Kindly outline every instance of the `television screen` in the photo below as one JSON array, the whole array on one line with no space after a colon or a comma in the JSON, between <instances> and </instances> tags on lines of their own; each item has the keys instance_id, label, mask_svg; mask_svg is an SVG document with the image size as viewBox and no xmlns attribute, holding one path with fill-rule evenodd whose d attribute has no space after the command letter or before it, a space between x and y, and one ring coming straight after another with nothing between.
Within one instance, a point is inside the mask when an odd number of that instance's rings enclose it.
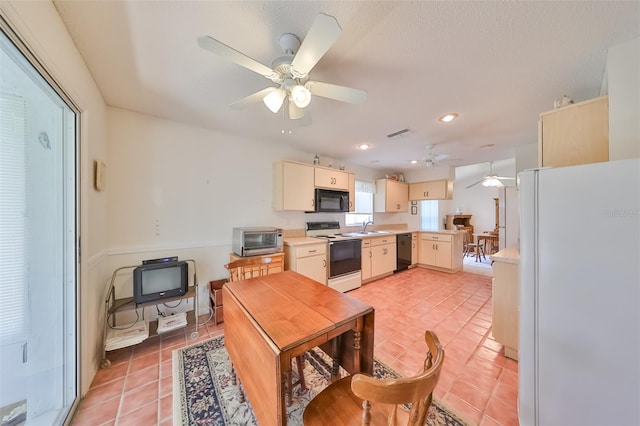
<instances>
[{"instance_id":1,"label":"television screen","mask_svg":"<svg viewBox=\"0 0 640 426\"><path fill-rule=\"evenodd\" d=\"M188 287L188 266L186 262L180 261L167 262L144 264L134 269L133 277L134 293L134 302L138 304L180 296L186 294Z\"/></svg>"}]
</instances>

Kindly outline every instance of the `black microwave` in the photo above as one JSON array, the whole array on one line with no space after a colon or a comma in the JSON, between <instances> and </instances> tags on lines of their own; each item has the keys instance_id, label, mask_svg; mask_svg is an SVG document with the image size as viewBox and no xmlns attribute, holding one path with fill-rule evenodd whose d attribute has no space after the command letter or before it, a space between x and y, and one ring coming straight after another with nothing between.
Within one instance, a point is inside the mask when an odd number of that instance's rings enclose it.
<instances>
[{"instance_id":1,"label":"black microwave","mask_svg":"<svg viewBox=\"0 0 640 426\"><path fill-rule=\"evenodd\" d=\"M349 192L345 191L322 189L315 188L315 212L349 212Z\"/></svg>"}]
</instances>

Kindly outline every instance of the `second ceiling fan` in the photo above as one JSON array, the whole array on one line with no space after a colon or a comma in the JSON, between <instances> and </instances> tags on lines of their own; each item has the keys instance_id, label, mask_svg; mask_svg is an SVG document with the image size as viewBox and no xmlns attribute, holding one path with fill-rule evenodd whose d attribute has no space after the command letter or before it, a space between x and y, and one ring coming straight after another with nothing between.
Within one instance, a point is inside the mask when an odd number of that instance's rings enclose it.
<instances>
[{"instance_id":1,"label":"second ceiling fan","mask_svg":"<svg viewBox=\"0 0 640 426\"><path fill-rule=\"evenodd\" d=\"M489 174L484 176L482 179L466 187L468 189L472 187L481 183L486 187L503 187L505 186L502 180L515 180L515 178L498 176L492 172L492 161L489 164Z\"/></svg>"},{"instance_id":2,"label":"second ceiling fan","mask_svg":"<svg viewBox=\"0 0 640 426\"><path fill-rule=\"evenodd\" d=\"M364 103L368 94L362 90L311 80L309 74L313 68L340 36L342 30L335 18L325 14L318 14L302 43L294 34L286 33L280 37L279 42L284 54L275 58L269 67L209 36L203 36L198 39L199 46L259 74L272 81L276 86L268 87L232 103L231 107L240 108L262 101L274 113L279 112L285 101L288 100L289 119L298 119L304 117L304 110L309 104L313 95L355 104Z\"/></svg>"}]
</instances>

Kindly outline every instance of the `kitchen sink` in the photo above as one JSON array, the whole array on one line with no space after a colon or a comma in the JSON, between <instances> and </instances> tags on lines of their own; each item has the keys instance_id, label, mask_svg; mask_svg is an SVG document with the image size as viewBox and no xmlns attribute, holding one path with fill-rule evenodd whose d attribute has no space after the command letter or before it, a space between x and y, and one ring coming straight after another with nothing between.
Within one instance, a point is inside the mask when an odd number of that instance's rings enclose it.
<instances>
[{"instance_id":1,"label":"kitchen sink","mask_svg":"<svg viewBox=\"0 0 640 426\"><path fill-rule=\"evenodd\" d=\"M372 231L358 232L344 233L339 235L347 237L360 236L370 235L381 234L388 234L392 232L388 231L377 231Z\"/></svg>"}]
</instances>

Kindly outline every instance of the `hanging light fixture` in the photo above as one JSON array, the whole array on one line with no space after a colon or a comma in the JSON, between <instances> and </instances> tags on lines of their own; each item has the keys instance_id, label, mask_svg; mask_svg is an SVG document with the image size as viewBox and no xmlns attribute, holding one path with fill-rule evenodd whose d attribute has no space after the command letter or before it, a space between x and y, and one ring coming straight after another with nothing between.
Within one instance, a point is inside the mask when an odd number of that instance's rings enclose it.
<instances>
[{"instance_id":1,"label":"hanging light fixture","mask_svg":"<svg viewBox=\"0 0 640 426\"><path fill-rule=\"evenodd\" d=\"M482 183L483 186L488 187L502 187L505 185L495 176L488 176Z\"/></svg>"},{"instance_id":2,"label":"hanging light fixture","mask_svg":"<svg viewBox=\"0 0 640 426\"><path fill-rule=\"evenodd\" d=\"M286 96L286 92L283 88L279 88L279 89L272 91L266 95L263 99L264 104L274 113L277 113L280 109Z\"/></svg>"},{"instance_id":3,"label":"hanging light fixture","mask_svg":"<svg viewBox=\"0 0 640 426\"><path fill-rule=\"evenodd\" d=\"M295 120L296 119L300 119L304 117L304 112L302 108L298 107L294 100L290 97L289 102L289 119Z\"/></svg>"},{"instance_id":4,"label":"hanging light fixture","mask_svg":"<svg viewBox=\"0 0 640 426\"><path fill-rule=\"evenodd\" d=\"M295 85L291 88L290 95L297 107L304 108L308 106L311 100L311 92L305 87L301 85Z\"/></svg>"}]
</instances>

